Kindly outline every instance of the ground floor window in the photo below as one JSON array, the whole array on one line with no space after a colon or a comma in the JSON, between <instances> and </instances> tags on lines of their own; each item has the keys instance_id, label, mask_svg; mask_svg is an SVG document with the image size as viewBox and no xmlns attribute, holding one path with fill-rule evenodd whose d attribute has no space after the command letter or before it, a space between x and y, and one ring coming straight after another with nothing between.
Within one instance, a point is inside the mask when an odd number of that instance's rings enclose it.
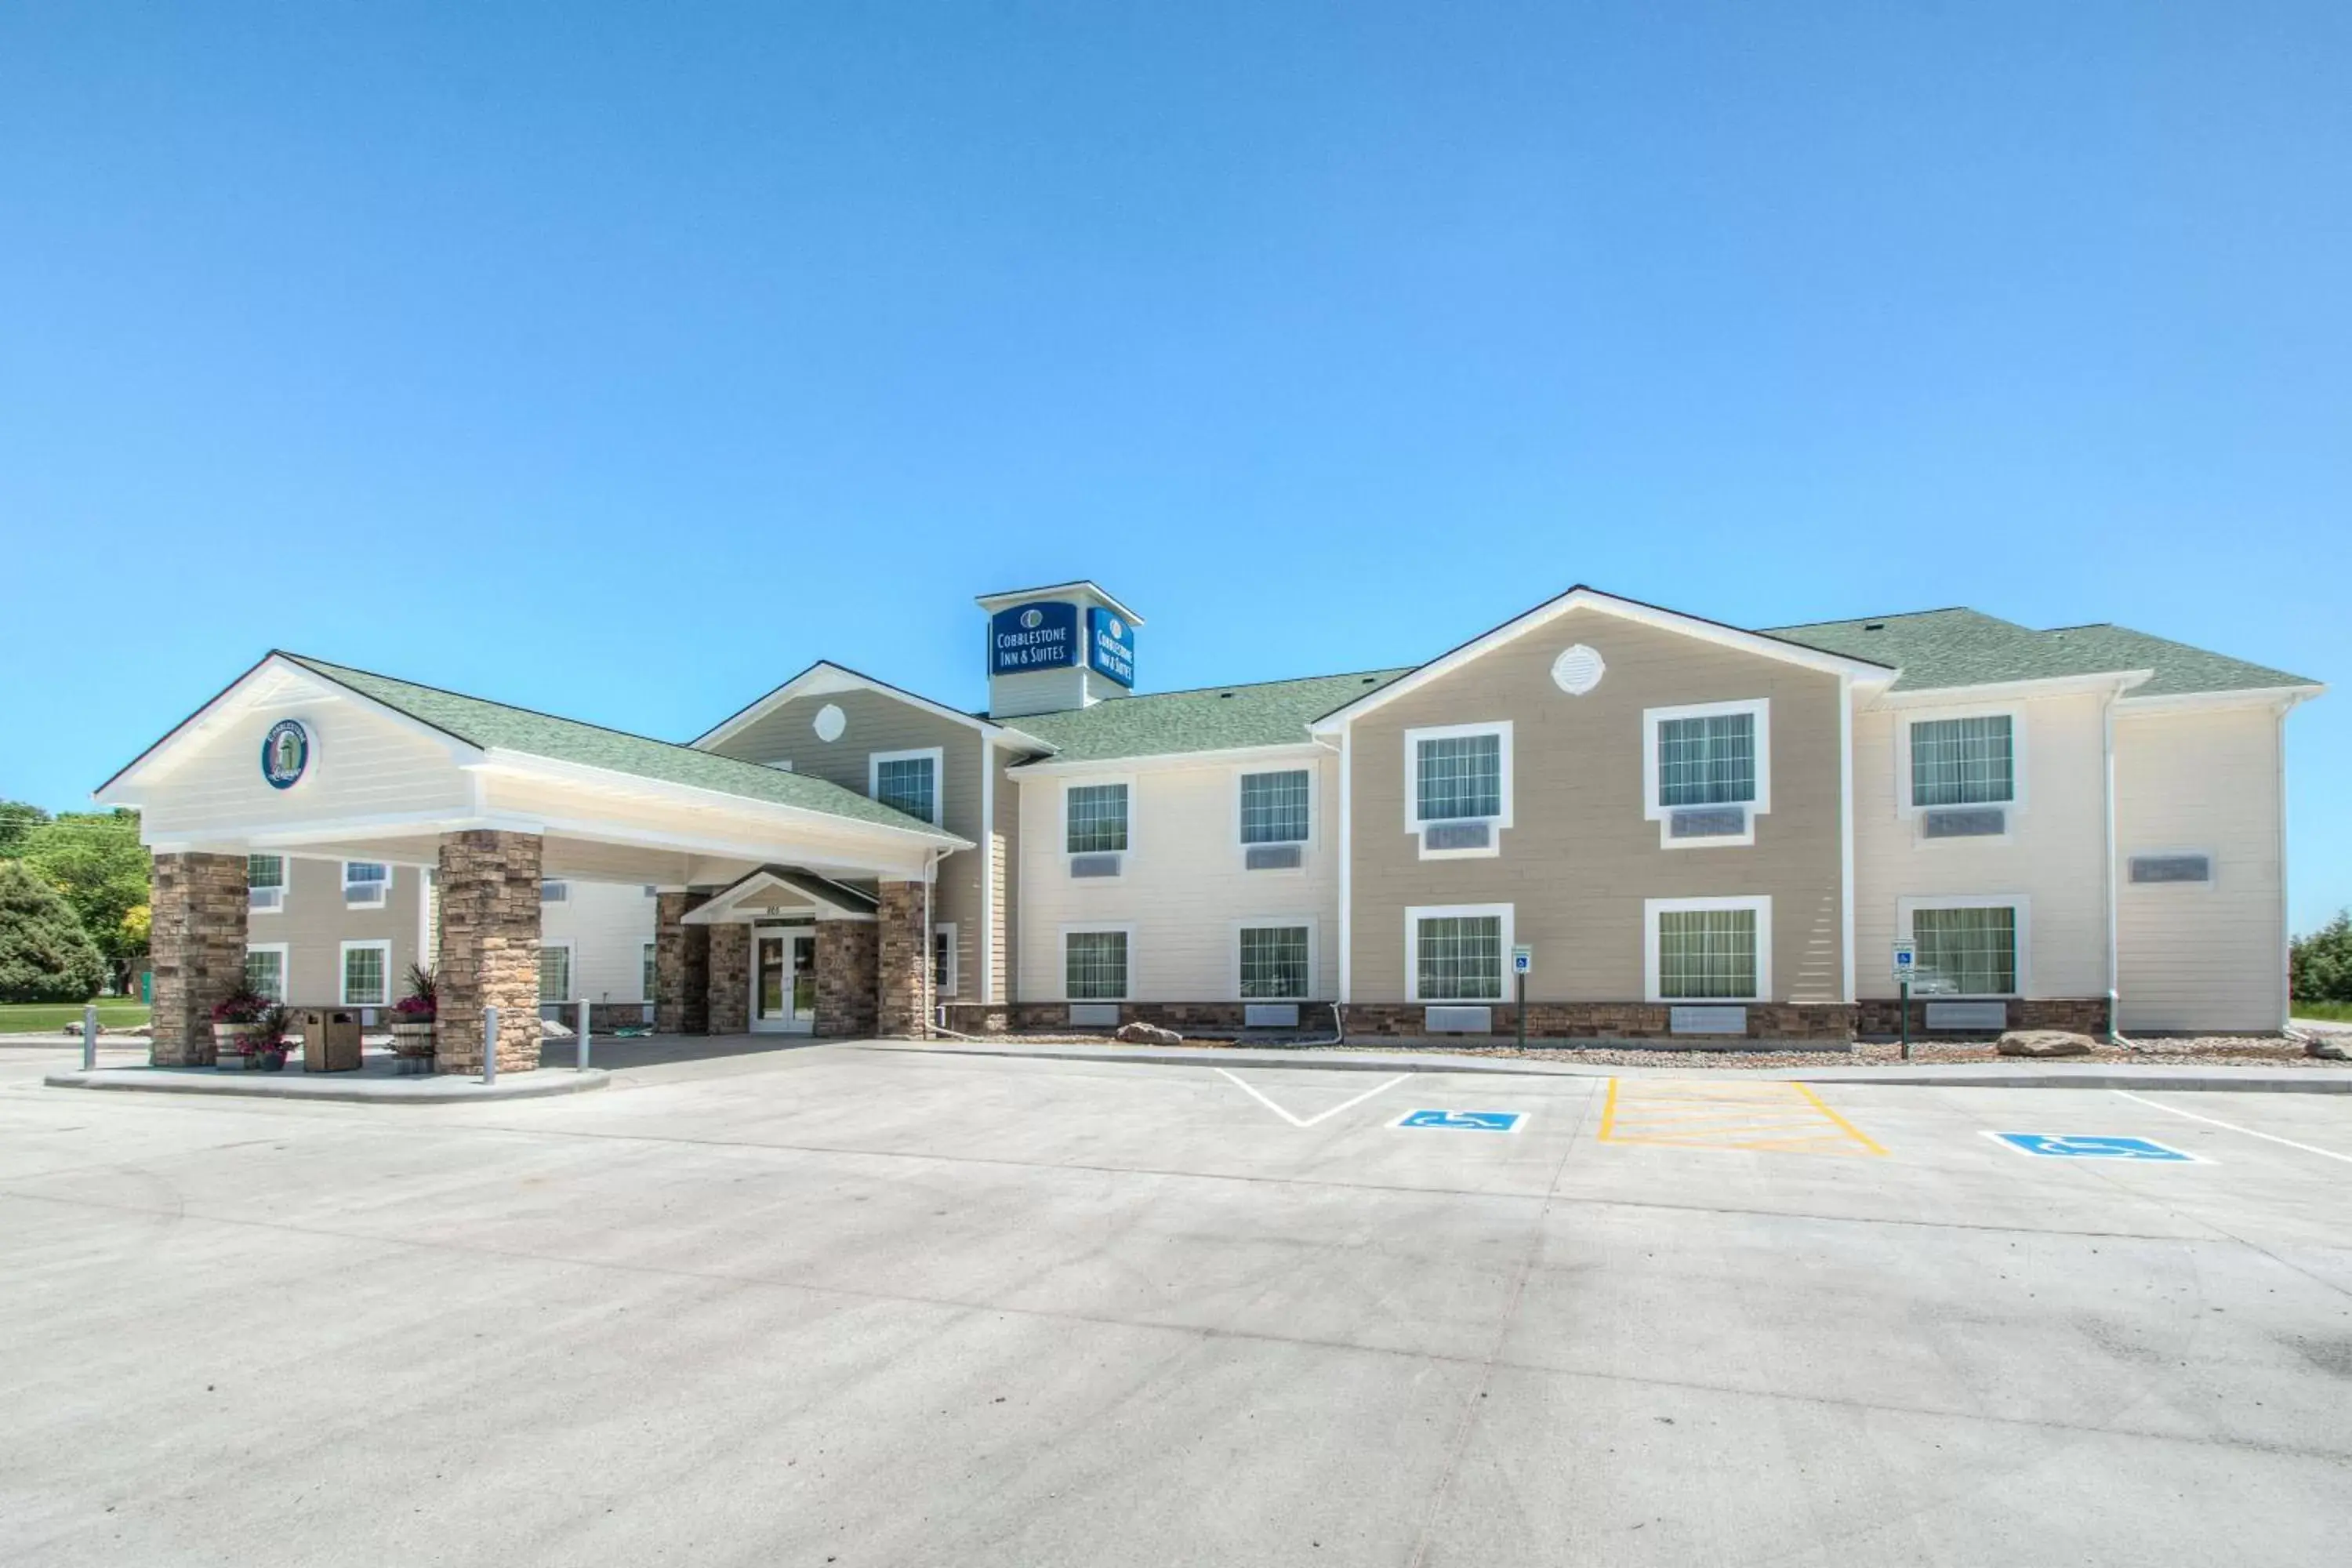
<instances>
[{"instance_id":1,"label":"ground floor window","mask_svg":"<svg viewBox=\"0 0 2352 1568\"><path fill-rule=\"evenodd\" d=\"M2018 991L2017 910L2012 905L1949 908L1914 908L1911 916L1917 969L1948 984L1954 994L1965 995L2006 995Z\"/></svg>"},{"instance_id":2,"label":"ground floor window","mask_svg":"<svg viewBox=\"0 0 2352 1568\"><path fill-rule=\"evenodd\" d=\"M934 993L940 996L951 996L957 993L957 928L953 922L935 924L932 935L932 959Z\"/></svg>"},{"instance_id":3,"label":"ground floor window","mask_svg":"<svg viewBox=\"0 0 2352 1568\"><path fill-rule=\"evenodd\" d=\"M1310 931L1306 925L1270 925L1242 928L1238 933L1239 992L1244 1001L1289 1001L1305 999L1310 994Z\"/></svg>"},{"instance_id":4,"label":"ground floor window","mask_svg":"<svg viewBox=\"0 0 2352 1568\"><path fill-rule=\"evenodd\" d=\"M656 994L656 945L649 942L642 946L642 998L648 1002L655 1001Z\"/></svg>"},{"instance_id":5,"label":"ground floor window","mask_svg":"<svg viewBox=\"0 0 2352 1568\"><path fill-rule=\"evenodd\" d=\"M247 989L274 1002L282 1003L287 1000L287 979L288 948L283 944L248 946L245 959L245 979Z\"/></svg>"},{"instance_id":6,"label":"ground floor window","mask_svg":"<svg viewBox=\"0 0 2352 1568\"><path fill-rule=\"evenodd\" d=\"M378 1006L387 1005L391 944L387 942L349 942L342 943L341 1005L358 1006Z\"/></svg>"},{"instance_id":7,"label":"ground floor window","mask_svg":"<svg viewBox=\"0 0 2352 1568\"><path fill-rule=\"evenodd\" d=\"M572 948L568 943L542 942L539 957L539 998L541 1004L572 1000Z\"/></svg>"},{"instance_id":8,"label":"ground floor window","mask_svg":"<svg viewBox=\"0 0 2352 1568\"><path fill-rule=\"evenodd\" d=\"M1647 900L1646 948L1649 998L1660 1002L1750 1002L1765 1000L1770 986L1769 898L1757 896Z\"/></svg>"},{"instance_id":9,"label":"ground floor window","mask_svg":"<svg viewBox=\"0 0 2352 1568\"><path fill-rule=\"evenodd\" d=\"M1069 1001L1114 1001L1126 999L1129 987L1129 939L1125 930L1076 931L1066 933L1066 996Z\"/></svg>"},{"instance_id":10,"label":"ground floor window","mask_svg":"<svg viewBox=\"0 0 2352 1568\"><path fill-rule=\"evenodd\" d=\"M1499 1000L1504 994L1504 958L1507 942L1506 918L1502 910L1414 910L1410 912L1415 1001L1426 1002L1473 1002Z\"/></svg>"}]
</instances>

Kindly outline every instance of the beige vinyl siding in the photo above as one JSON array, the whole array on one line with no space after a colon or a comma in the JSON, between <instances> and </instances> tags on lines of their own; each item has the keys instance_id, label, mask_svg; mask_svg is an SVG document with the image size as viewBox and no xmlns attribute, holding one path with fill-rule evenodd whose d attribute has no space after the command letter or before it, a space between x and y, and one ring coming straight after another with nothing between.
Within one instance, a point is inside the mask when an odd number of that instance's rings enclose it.
<instances>
[{"instance_id":1,"label":"beige vinyl siding","mask_svg":"<svg viewBox=\"0 0 2352 1568\"><path fill-rule=\"evenodd\" d=\"M295 1007L335 1005L341 998L341 944L347 941L385 941L391 943L387 973L387 1004L405 994L404 977L411 963L418 962L424 871L414 865L393 865L385 903L382 908L350 909L343 901L342 860L289 857L286 861L286 899L280 911L253 913L248 917L247 941L254 946L283 944L287 947L287 1001Z\"/></svg>"},{"instance_id":2,"label":"beige vinyl siding","mask_svg":"<svg viewBox=\"0 0 2352 1568\"><path fill-rule=\"evenodd\" d=\"M1644 900L1764 895L1771 899L1772 1000L1837 1002L1843 984L1838 677L1586 608L1571 611L1366 714L1353 724L1351 1000L1367 1004L1406 1000L1406 909L1417 906L1514 905L1514 940L1535 948L1531 1001L1626 1001L1644 995ZM1645 709L1769 699L1770 810L1757 816L1754 845L1666 848L1644 808ZM1512 724L1513 818L1494 858L1423 859L1407 823L1406 730L1508 720ZM1599 651L1607 666L1599 687L1580 698L1562 692L1549 674L1559 654L1580 642Z\"/></svg>"},{"instance_id":3,"label":"beige vinyl siding","mask_svg":"<svg viewBox=\"0 0 2352 1568\"><path fill-rule=\"evenodd\" d=\"M643 1000L642 945L654 940L656 899L646 895L643 884L567 879L568 896L562 902L541 904L541 937L547 941L570 941L572 945L572 997L594 1002L625 1003Z\"/></svg>"},{"instance_id":4,"label":"beige vinyl siding","mask_svg":"<svg viewBox=\"0 0 2352 1568\"><path fill-rule=\"evenodd\" d=\"M995 818L988 843L995 866L993 914L990 929L992 971L995 981L993 1000L1012 1001L1020 999L1015 981L1018 946L1015 930L1020 907L1022 783L1005 774L1006 761L1014 754L1000 749L994 752L991 764L997 770L994 784ZM980 1000L976 992L962 1000Z\"/></svg>"},{"instance_id":5,"label":"beige vinyl siding","mask_svg":"<svg viewBox=\"0 0 2352 1568\"><path fill-rule=\"evenodd\" d=\"M1117 764L1115 773L1031 776L1020 787L1017 997L1031 1002L1060 1000L1066 995L1061 931L1065 926L1129 926L1129 999L1139 1001L1238 1001L1236 922L1308 923L1314 928L1314 1000L1337 997L1338 759L1286 752L1249 766L1268 771L1308 767L1315 773L1312 837L1298 871L1246 871L1238 830L1238 764L1231 754L1213 759L1141 759ZM1129 780L1129 844L1121 878L1071 879L1062 847L1062 792L1066 783L1098 783L1114 776Z\"/></svg>"},{"instance_id":6,"label":"beige vinyl siding","mask_svg":"<svg viewBox=\"0 0 2352 1568\"><path fill-rule=\"evenodd\" d=\"M980 787L984 738L979 730L887 693L855 689L793 698L709 749L719 754L770 765L789 761L795 773L825 780L863 795L870 795L869 760L873 753L940 748L939 784L943 808L941 826L982 847L950 855L939 867L932 919L956 927L956 969L963 986L958 1000L976 1000L982 923L983 853L989 841ZM840 736L830 743L820 739L813 729L815 717L828 704L839 707L846 722Z\"/></svg>"},{"instance_id":7,"label":"beige vinyl siding","mask_svg":"<svg viewBox=\"0 0 2352 1568\"><path fill-rule=\"evenodd\" d=\"M1854 718L1857 989L1863 996L1894 996L1890 947L1897 935L1900 900L2021 894L2028 900L2024 994L2042 997L2101 997L2107 992L2103 697L2085 693L2015 703L2018 804L2011 808L2008 838L1922 841L1897 797L1900 748L1907 746L1906 721L1942 712L1935 708L1864 710Z\"/></svg>"},{"instance_id":8,"label":"beige vinyl siding","mask_svg":"<svg viewBox=\"0 0 2352 1568\"><path fill-rule=\"evenodd\" d=\"M2120 1018L2125 1030L2264 1031L2281 1027L2284 968L2279 852L2280 721L2270 707L2134 717L2127 705L2118 710L2116 731ZM2128 873L2132 855L2189 851L2210 854L2214 879L2210 885L2132 884Z\"/></svg>"}]
</instances>

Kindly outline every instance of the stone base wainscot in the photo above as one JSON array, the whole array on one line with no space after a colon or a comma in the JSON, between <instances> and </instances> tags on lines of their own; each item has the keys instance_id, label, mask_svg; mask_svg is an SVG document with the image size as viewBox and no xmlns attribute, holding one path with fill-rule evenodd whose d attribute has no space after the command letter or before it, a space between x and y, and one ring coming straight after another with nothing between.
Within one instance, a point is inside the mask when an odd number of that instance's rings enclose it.
<instances>
[{"instance_id":1,"label":"stone base wainscot","mask_svg":"<svg viewBox=\"0 0 2352 1568\"><path fill-rule=\"evenodd\" d=\"M2110 1031L2109 1005L2105 997L2012 999L2006 1000L2006 1030L2053 1029L2103 1037ZM1902 1032L1901 1003L1893 997L1863 1000L1858 1005L1860 1033L1867 1037L1897 1037ZM1927 1009L1940 999L1913 996L1910 1006L1913 1037L1992 1037L2004 1030L1986 1027L1931 1029L1927 1025Z\"/></svg>"},{"instance_id":2,"label":"stone base wainscot","mask_svg":"<svg viewBox=\"0 0 2352 1568\"><path fill-rule=\"evenodd\" d=\"M1529 1004L1528 1035L1531 1041L1660 1039L1701 1044L1726 1037L1674 1034L1668 1005L1628 1003ZM948 1028L965 1035L1111 1033L1115 1026L1075 1026L1068 1023L1069 1003L951 1004L947 1006ZM1852 1042L1857 1010L1847 1005L1745 1004L1748 1040ZM1157 1002L1120 1004L1118 1025L1142 1021L1192 1036L1234 1036L1244 1030L1244 1005L1237 1002ZM1423 1005L1354 1004L1341 1008L1346 1036L1351 1041L1431 1039ZM1328 1037L1331 1031L1331 1005L1320 1000L1299 1004L1299 1035ZM1492 1006L1492 1035L1443 1037L1480 1040L1516 1037L1516 1009L1508 1004Z\"/></svg>"}]
</instances>

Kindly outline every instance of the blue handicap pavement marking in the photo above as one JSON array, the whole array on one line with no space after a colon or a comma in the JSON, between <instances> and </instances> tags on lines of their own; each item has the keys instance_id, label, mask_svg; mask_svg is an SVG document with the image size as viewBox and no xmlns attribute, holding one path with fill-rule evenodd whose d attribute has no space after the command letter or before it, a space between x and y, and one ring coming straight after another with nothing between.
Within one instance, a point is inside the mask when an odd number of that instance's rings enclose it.
<instances>
[{"instance_id":1,"label":"blue handicap pavement marking","mask_svg":"<svg viewBox=\"0 0 2352 1568\"><path fill-rule=\"evenodd\" d=\"M2181 1163L2195 1163L2196 1157L2144 1138L2126 1136L2060 1135L2018 1132L1999 1132L1990 1135L2025 1153L2052 1158L2110 1159Z\"/></svg>"},{"instance_id":2,"label":"blue handicap pavement marking","mask_svg":"<svg viewBox=\"0 0 2352 1568\"><path fill-rule=\"evenodd\" d=\"M1514 1131L1524 1119L1523 1113L1500 1111L1455 1111L1441 1110L1416 1110L1402 1116L1393 1124L1397 1127L1498 1131Z\"/></svg>"}]
</instances>

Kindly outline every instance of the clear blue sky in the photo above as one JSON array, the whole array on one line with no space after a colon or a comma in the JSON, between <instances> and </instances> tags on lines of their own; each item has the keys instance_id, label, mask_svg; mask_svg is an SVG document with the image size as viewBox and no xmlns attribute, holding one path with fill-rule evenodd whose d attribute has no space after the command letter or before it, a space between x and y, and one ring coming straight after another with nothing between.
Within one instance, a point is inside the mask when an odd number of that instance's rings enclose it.
<instances>
[{"instance_id":1,"label":"clear blue sky","mask_svg":"<svg viewBox=\"0 0 2352 1568\"><path fill-rule=\"evenodd\" d=\"M980 591L1091 574L1149 616L1139 658L1146 689L1416 661L1579 580L1750 626L1964 603L2036 626L2114 619L2345 685L2352 475L2352 16L2342 5L1111 5L606 6L14 5L0 20L0 530L7 574L0 793L65 808L272 644L665 737L688 737L819 656L963 703L982 700ZM2352 898L2352 689L2293 721L2294 910L2302 926Z\"/></svg>"}]
</instances>

